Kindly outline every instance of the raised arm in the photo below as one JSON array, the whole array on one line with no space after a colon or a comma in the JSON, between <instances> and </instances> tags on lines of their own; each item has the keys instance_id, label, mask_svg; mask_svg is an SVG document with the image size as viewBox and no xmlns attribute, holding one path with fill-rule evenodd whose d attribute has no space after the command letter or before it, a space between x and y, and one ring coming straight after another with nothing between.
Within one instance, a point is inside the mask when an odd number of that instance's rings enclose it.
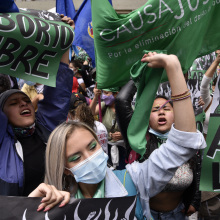
<instances>
[{"instance_id":1,"label":"raised arm","mask_svg":"<svg viewBox=\"0 0 220 220\"><path fill-rule=\"evenodd\" d=\"M69 103L71 95L72 88L73 82L73 77L72 70L69 69L69 49L62 56L56 79L56 86L55 88L47 86L44 87L44 99L38 102L37 120L39 124L43 125L47 130L51 132L54 128L62 122L66 120L69 108ZM62 20L68 24L74 29L75 27L73 20L65 16L62 16Z\"/></svg>"},{"instance_id":2,"label":"raised arm","mask_svg":"<svg viewBox=\"0 0 220 220\"><path fill-rule=\"evenodd\" d=\"M187 94L188 89L182 71L180 63L177 57L178 56L173 55L159 54L153 53L149 53L144 55L144 56L141 61L144 62L148 62L148 66L154 68L165 68L168 78L171 87L172 95L175 99L180 98L184 96L183 94ZM179 101L177 101L173 100L174 116L175 127L177 130L189 132L196 132L196 126L194 113L192 105L190 98L186 98Z\"/></svg>"},{"instance_id":3,"label":"raised arm","mask_svg":"<svg viewBox=\"0 0 220 220\"><path fill-rule=\"evenodd\" d=\"M206 109L209 105L211 101L209 85L218 66L220 62L220 54L219 52L215 60L208 69L203 77L201 84L200 90L201 96L205 104L203 108Z\"/></svg>"},{"instance_id":4,"label":"raised arm","mask_svg":"<svg viewBox=\"0 0 220 220\"><path fill-rule=\"evenodd\" d=\"M173 104L175 119L175 124L171 129L167 141L152 153L149 158L142 163L136 162L127 165L126 167L140 195L140 200L144 211L144 215L150 218L149 198L154 196L163 190L163 189L173 176L177 168L190 159L198 150L207 147L203 135L198 131L196 131L196 127L195 118L191 101L188 94L188 91L178 58L174 55L170 55L151 53L149 53L144 55L141 61L144 62L148 62L148 66L154 68L165 68L170 84L172 91L172 96L176 99Z\"/></svg>"},{"instance_id":5,"label":"raised arm","mask_svg":"<svg viewBox=\"0 0 220 220\"><path fill-rule=\"evenodd\" d=\"M99 113L99 105L97 104L99 96L101 95L101 90L97 89L97 85L96 84L93 90L94 92L94 97L91 103L90 102L90 107L92 111L93 116L94 115L98 115Z\"/></svg>"},{"instance_id":6,"label":"raised arm","mask_svg":"<svg viewBox=\"0 0 220 220\"><path fill-rule=\"evenodd\" d=\"M212 78L216 70L218 65L219 65L220 61L220 53L218 53L216 58L209 68L206 72L205 74L207 77L211 77Z\"/></svg>"}]
</instances>

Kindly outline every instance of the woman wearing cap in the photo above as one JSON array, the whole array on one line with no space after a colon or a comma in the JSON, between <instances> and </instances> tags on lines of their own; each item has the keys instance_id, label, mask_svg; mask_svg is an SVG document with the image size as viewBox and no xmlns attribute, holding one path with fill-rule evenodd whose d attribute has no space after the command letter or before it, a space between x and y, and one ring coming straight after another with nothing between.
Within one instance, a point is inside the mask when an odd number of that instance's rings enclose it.
<instances>
[{"instance_id":1,"label":"woman wearing cap","mask_svg":"<svg viewBox=\"0 0 220 220\"><path fill-rule=\"evenodd\" d=\"M138 200L136 210L136 217L139 219L150 219L149 198L155 196L162 190L172 177L178 167L186 162L195 154L198 149L203 149L206 145L203 136L199 131L196 131L196 126L194 114L190 98L187 97L182 100L174 103L173 109L175 117L175 129L173 124L168 139L168 140L152 153L149 158L142 163L136 162L126 165L126 170L116 171L112 172L110 169L106 168L108 156L102 150L93 131L87 126L78 122L63 123L54 130L50 136L48 143L46 155L46 183L52 184L59 190L67 189L75 198L96 198L129 196L138 194ZM180 64L177 57L173 55L150 53L143 57L142 62L148 62L148 66L154 68L165 67L171 86L173 95L178 96L188 90L182 72Z\"/></svg>"},{"instance_id":2,"label":"woman wearing cap","mask_svg":"<svg viewBox=\"0 0 220 220\"><path fill-rule=\"evenodd\" d=\"M86 124L92 129L94 130L98 138L100 144L104 151L104 152L108 153L108 144L107 146L108 138L107 140L108 135L107 131L105 127L101 122L94 120L94 117L89 106L88 105L86 99L82 94L78 93L72 93L71 97L69 110L68 115L68 121L72 121L72 120L76 121L80 121L85 123Z\"/></svg>"},{"instance_id":3,"label":"woman wearing cap","mask_svg":"<svg viewBox=\"0 0 220 220\"><path fill-rule=\"evenodd\" d=\"M1 94L0 99L0 120L1 122L0 131L0 195L15 196L27 196L43 181L45 168L45 155L46 143L50 133L57 125L66 120L68 112L69 102L71 94L72 80L72 72L68 67L69 62L68 57L69 52L67 51L62 57L57 76L56 83L56 88L49 87L45 86L44 91L44 99L38 103L38 110L36 114L30 99L26 94L19 90L12 89ZM73 25L73 21L66 17L63 17L62 20L71 25Z\"/></svg>"}]
</instances>

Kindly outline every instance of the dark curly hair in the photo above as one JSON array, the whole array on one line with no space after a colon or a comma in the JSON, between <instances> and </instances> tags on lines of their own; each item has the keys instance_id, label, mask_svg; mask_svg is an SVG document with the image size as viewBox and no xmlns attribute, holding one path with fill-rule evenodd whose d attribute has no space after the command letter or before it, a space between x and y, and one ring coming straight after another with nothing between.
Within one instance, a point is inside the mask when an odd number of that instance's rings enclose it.
<instances>
[{"instance_id":1,"label":"dark curly hair","mask_svg":"<svg viewBox=\"0 0 220 220\"><path fill-rule=\"evenodd\" d=\"M1 74L0 75L0 94L10 89L11 87L10 81L7 75Z\"/></svg>"},{"instance_id":2,"label":"dark curly hair","mask_svg":"<svg viewBox=\"0 0 220 220\"><path fill-rule=\"evenodd\" d=\"M80 105L76 108L75 113L75 117L79 119L80 121L85 123L86 124L92 129L94 129L95 123L94 124L95 120L94 117L90 108L91 107L88 107L86 103L84 103Z\"/></svg>"}]
</instances>

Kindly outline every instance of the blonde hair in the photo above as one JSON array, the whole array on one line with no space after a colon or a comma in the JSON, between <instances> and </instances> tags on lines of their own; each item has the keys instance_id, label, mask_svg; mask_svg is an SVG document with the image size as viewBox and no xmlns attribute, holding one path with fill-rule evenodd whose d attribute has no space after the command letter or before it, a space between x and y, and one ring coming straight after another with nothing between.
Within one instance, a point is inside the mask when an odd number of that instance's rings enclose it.
<instances>
[{"instance_id":1,"label":"blonde hair","mask_svg":"<svg viewBox=\"0 0 220 220\"><path fill-rule=\"evenodd\" d=\"M65 122L60 125L52 132L50 136L47 144L46 155L46 165L45 178L44 182L48 184L53 185L59 190L65 190L73 193L74 189L70 190L76 183L74 177L71 175L68 176L64 174L65 166L66 158L65 160L66 150L66 145L67 141L70 136L75 130L80 129L84 129L90 131L90 132L98 142L98 139L94 131L87 125L81 122L69 121L71 122Z\"/></svg>"}]
</instances>

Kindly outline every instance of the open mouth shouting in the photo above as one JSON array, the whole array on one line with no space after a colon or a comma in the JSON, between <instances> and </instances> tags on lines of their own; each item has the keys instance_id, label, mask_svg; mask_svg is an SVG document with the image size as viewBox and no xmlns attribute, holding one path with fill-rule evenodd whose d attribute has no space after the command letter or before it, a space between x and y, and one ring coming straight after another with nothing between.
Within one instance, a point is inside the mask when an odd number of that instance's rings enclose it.
<instances>
[{"instance_id":1,"label":"open mouth shouting","mask_svg":"<svg viewBox=\"0 0 220 220\"><path fill-rule=\"evenodd\" d=\"M31 115L31 110L27 109L23 109L25 110L21 111L20 115L27 117L27 116L31 116L32 114Z\"/></svg>"},{"instance_id":2,"label":"open mouth shouting","mask_svg":"<svg viewBox=\"0 0 220 220\"><path fill-rule=\"evenodd\" d=\"M160 125L164 125L168 122L167 121L165 118L161 117L160 119L159 117L158 124Z\"/></svg>"}]
</instances>

